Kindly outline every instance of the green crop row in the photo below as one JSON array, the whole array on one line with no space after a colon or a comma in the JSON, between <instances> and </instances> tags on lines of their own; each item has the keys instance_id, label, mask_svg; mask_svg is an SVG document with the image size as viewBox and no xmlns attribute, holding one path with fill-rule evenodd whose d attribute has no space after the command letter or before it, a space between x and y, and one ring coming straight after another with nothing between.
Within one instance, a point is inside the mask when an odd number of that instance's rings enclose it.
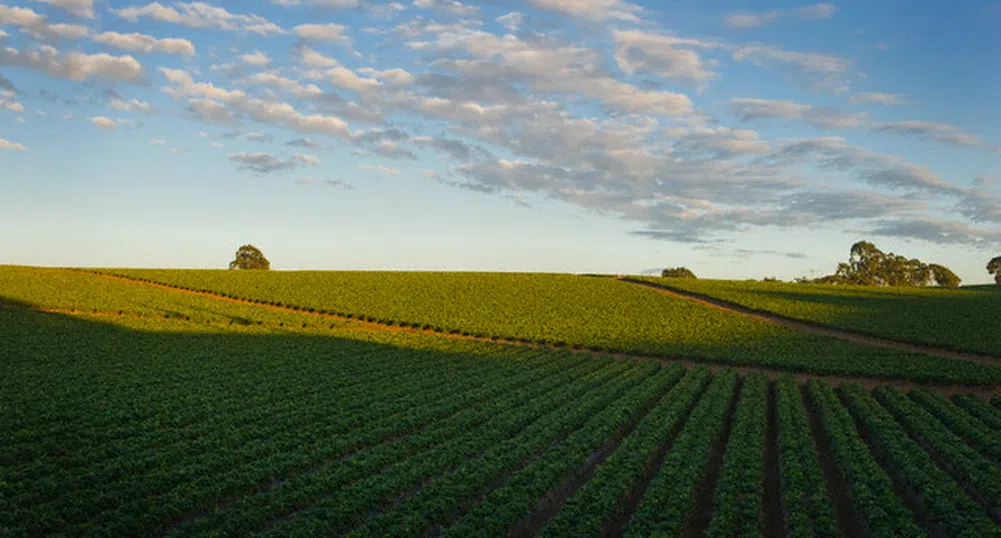
<instances>
[{"instance_id":1,"label":"green crop row","mask_svg":"<svg viewBox=\"0 0 1001 538\"><path fill-rule=\"evenodd\" d=\"M976 450L996 463L1001 463L1001 434L992 430L975 418L938 393L925 389L916 389L910 392L910 396L925 408L950 430L965 441Z\"/></svg>"},{"instance_id":2,"label":"green crop row","mask_svg":"<svg viewBox=\"0 0 1001 538\"><path fill-rule=\"evenodd\" d=\"M733 371L716 376L683 428L653 479L626 527L624 535L628 537L647 536L654 534L665 536L679 536L693 512L697 487L704 479L712 446L721 436L738 381L737 376Z\"/></svg>"},{"instance_id":3,"label":"green crop row","mask_svg":"<svg viewBox=\"0 0 1001 538\"><path fill-rule=\"evenodd\" d=\"M924 531L914 523L912 514L895 494L890 477L871 454L866 444L859 435L851 415L840 403L834 390L822 381L810 380L807 386L811 404L820 417L821 423L832 453L843 479L846 483L853 505L867 531L874 536L905 536L914 537L925 536Z\"/></svg>"},{"instance_id":4,"label":"green crop row","mask_svg":"<svg viewBox=\"0 0 1001 538\"><path fill-rule=\"evenodd\" d=\"M837 536L837 526L831 504L827 496L827 486L818 456L817 448L812 435L806 408L798 385L793 377L783 376L776 380L776 397L778 430L777 435L779 467L786 535L792 538L831 537Z\"/></svg>"},{"instance_id":5,"label":"green crop row","mask_svg":"<svg viewBox=\"0 0 1001 538\"><path fill-rule=\"evenodd\" d=\"M558 439L577 429L593 416L621 398L625 398L639 386L649 386L650 377L660 369L652 364L627 370L624 375L590 393L559 405L547 405L546 398L541 398L538 406L511 416L499 416L495 422L477 435L461 437L443 444L403 465L398 464L382 473L372 475L349 486L337 490L294 513L294 517L282 521L269 530L269 534L285 536L301 536L305 531L340 535L362 524L371 516L371 512L386 508L403 493L419 486L427 487L426 482L441 473L456 469L476 472L480 458L498 459L507 465L517 465Z\"/></svg>"},{"instance_id":6,"label":"green crop row","mask_svg":"<svg viewBox=\"0 0 1001 538\"><path fill-rule=\"evenodd\" d=\"M970 394L956 394L952 397L952 401L972 416L975 417L995 430L1001 430L1001 410L991 405L983 399L977 396Z\"/></svg>"},{"instance_id":7,"label":"green crop row","mask_svg":"<svg viewBox=\"0 0 1001 538\"><path fill-rule=\"evenodd\" d=\"M279 419L269 424L229 422L230 427L214 427L191 441L173 444L165 451L157 448L138 453L130 453L105 465L99 461L89 468L47 476L33 484L59 484L55 492L68 491L74 495L74 502L58 498L36 505L38 494L14 499L25 513L58 513L61 527L79 523L83 528L112 521L127 534L149 532L148 522L169 519L179 512L190 510L205 498L222 495L228 491L243 492L254 472L267 468L270 461L280 461L284 466L305 465L313 460L298 451L324 438L336 439L342 453L422 425L437 416L444 416L473 403L495 388L481 383L462 383L460 378L446 378L445 382L430 369L404 383L384 386L390 389L369 395L351 409L351 398L364 394L330 392L330 399L312 402L300 409L267 410L268 418ZM486 381L514 373L480 368ZM62 490L63 481L75 475L81 483L78 489ZM434 391L441 399L422 404L423 391ZM333 420L323 420L330 410L344 407L344 411ZM145 522L138 529L126 526L140 514ZM157 495L175 499L165 504Z\"/></svg>"},{"instance_id":8,"label":"green crop row","mask_svg":"<svg viewBox=\"0 0 1001 538\"><path fill-rule=\"evenodd\" d=\"M174 530L179 534L199 534L212 531L227 534L245 534L263 526L270 520L281 516L288 505L308 504L307 497L320 491L382 472L392 466L462 436L474 436L489 430L496 416L508 414L544 401L557 405L595 383L600 383L623 371L619 365L590 361L540 378L534 382L521 384L514 380L516 389L495 400L480 406L471 407L425 428L387 442L356 451L345 456L337 453L323 454L321 460L329 463L317 465L308 473L286 477L280 486L254 491L259 494L247 495L226 507L200 518L190 518ZM555 399L539 399L550 393Z\"/></svg>"},{"instance_id":9,"label":"green crop row","mask_svg":"<svg viewBox=\"0 0 1001 538\"><path fill-rule=\"evenodd\" d=\"M767 425L768 391L768 381L763 375L753 374L744 378L725 454L714 497L714 509L707 536L714 537L753 537L762 535L764 516L764 472L765 440Z\"/></svg>"},{"instance_id":10,"label":"green crop row","mask_svg":"<svg viewBox=\"0 0 1001 538\"><path fill-rule=\"evenodd\" d=\"M609 524L627 516L625 503L637 483L645 473L650 472L658 451L670 440L670 436L679 429L710 379L708 371L703 368L696 368L689 372L681 382L638 424L636 428L607 459L597 466L593 476L567 501L560 511L542 530L541 536L548 537L572 536L577 537L601 536ZM453 527L452 531L461 531L460 527ZM470 522L466 529L476 525ZM458 532L453 532L457 537L462 535Z\"/></svg>"},{"instance_id":11,"label":"green crop row","mask_svg":"<svg viewBox=\"0 0 1001 538\"><path fill-rule=\"evenodd\" d=\"M885 409L867 392L857 384L841 385L841 393L850 412L868 435L876 452L880 455L889 471L897 477L904 490L925 517L932 534L946 533L951 536L974 538L978 537L1001 536L1001 531L986 514L955 482L948 474L938 467L934 460L916 444Z\"/></svg>"},{"instance_id":12,"label":"green crop row","mask_svg":"<svg viewBox=\"0 0 1001 538\"><path fill-rule=\"evenodd\" d=\"M892 339L1001 356L1001 325L996 322L996 314L1001 307L1001 287L969 288L943 288L887 287L756 282L644 277L642 280L735 303L753 309L771 312L787 317Z\"/></svg>"},{"instance_id":13,"label":"green crop row","mask_svg":"<svg viewBox=\"0 0 1001 538\"><path fill-rule=\"evenodd\" d=\"M927 411L894 387L878 387L872 392L875 397L915 439L924 448L932 455L942 468L950 472L959 484L970 490L979 501L996 517L1001 516L1001 469L971 448L961 439L953 434Z\"/></svg>"},{"instance_id":14,"label":"green crop row","mask_svg":"<svg viewBox=\"0 0 1001 538\"><path fill-rule=\"evenodd\" d=\"M685 374L684 367L665 367L647 383L631 391L590 419L576 431L553 444L533 448L537 451L542 448L537 458L523 466L516 463L529 461L533 447L520 444L512 447L500 447L446 478L436 482L382 516L377 516L350 534L356 537L378 535L411 536L423 534L431 525L445 525L465 506L483 496L474 509L456 523L457 528L442 533L451 536L499 536L524 517L546 493L559 485L581 467L592 454L638 419L649 405L658 399ZM509 479L492 491L486 488L507 474ZM475 531L466 525L473 521L477 527Z\"/></svg>"}]
</instances>

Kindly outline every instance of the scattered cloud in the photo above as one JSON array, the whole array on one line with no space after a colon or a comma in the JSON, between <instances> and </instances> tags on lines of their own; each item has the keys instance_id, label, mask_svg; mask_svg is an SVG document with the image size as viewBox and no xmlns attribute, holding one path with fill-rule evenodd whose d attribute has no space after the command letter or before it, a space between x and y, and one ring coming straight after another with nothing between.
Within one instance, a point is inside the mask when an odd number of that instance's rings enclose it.
<instances>
[{"instance_id":1,"label":"scattered cloud","mask_svg":"<svg viewBox=\"0 0 1001 538\"><path fill-rule=\"evenodd\" d=\"M116 96L114 96L109 99L109 106L118 110L132 112L152 113L155 109L151 104L138 99L126 100Z\"/></svg>"},{"instance_id":2,"label":"scattered cloud","mask_svg":"<svg viewBox=\"0 0 1001 538\"><path fill-rule=\"evenodd\" d=\"M255 52L241 55L240 57L243 62L249 65L256 66L261 66L268 65L270 61L269 57L264 53L260 51L253 51Z\"/></svg>"},{"instance_id":3,"label":"scattered cloud","mask_svg":"<svg viewBox=\"0 0 1001 538\"><path fill-rule=\"evenodd\" d=\"M273 141L273 136L269 134L261 132L250 132L245 135L245 139L249 141L261 142L266 143Z\"/></svg>"},{"instance_id":4,"label":"scattered cloud","mask_svg":"<svg viewBox=\"0 0 1001 538\"><path fill-rule=\"evenodd\" d=\"M72 40L83 38L89 34L89 29L85 26L77 24L55 23L50 23L47 16L40 14L29 8L7 6L0 4L0 25L10 25L15 26L32 37L39 40L57 40L61 39Z\"/></svg>"},{"instance_id":5,"label":"scattered cloud","mask_svg":"<svg viewBox=\"0 0 1001 538\"><path fill-rule=\"evenodd\" d=\"M321 147L320 143L316 141L309 138L299 138L286 142L285 146L298 147L312 149L318 149Z\"/></svg>"},{"instance_id":6,"label":"scattered cloud","mask_svg":"<svg viewBox=\"0 0 1001 538\"><path fill-rule=\"evenodd\" d=\"M19 143L11 142L5 139L0 138L0 150L26 151L26 147Z\"/></svg>"},{"instance_id":7,"label":"scattered cloud","mask_svg":"<svg viewBox=\"0 0 1001 538\"><path fill-rule=\"evenodd\" d=\"M95 19L94 10L94 0L33 0L31 1L52 5L72 15L83 18L91 19Z\"/></svg>"},{"instance_id":8,"label":"scattered cloud","mask_svg":"<svg viewBox=\"0 0 1001 538\"><path fill-rule=\"evenodd\" d=\"M134 23L146 18L197 29L213 29L231 31L243 31L260 35L281 34L286 33L284 29L261 16L250 14L234 14L224 8L204 2L175 2L172 7L157 2L153 2L141 7L135 6L110 10L119 17Z\"/></svg>"},{"instance_id":9,"label":"scattered cloud","mask_svg":"<svg viewBox=\"0 0 1001 538\"><path fill-rule=\"evenodd\" d=\"M724 25L730 28L741 29L758 28L784 19L803 20L817 20L831 18L837 10L836 6L828 3L819 3L797 8L756 13L734 13L727 16L724 21Z\"/></svg>"},{"instance_id":10,"label":"scattered cloud","mask_svg":"<svg viewBox=\"0 0 1001 538\"><path fill-rule=\"evenodd\" d=\"M716 43L649 33L636 30L615 30L613 35L616 44L615 59L619 67L629 76L638 72L653 74L664 78L681 82L694 86L702 86L708 81L718 76L700 56L697 49L714 49L722 46Z\"/></svg>"},{"instance_id":11,"label":"scattered cloud","mask_svg":"<svg viewBox=\"0 0 1001 538\"><path fill-rule=\"evenodd\" d=\"M859 76L853 72L854 65L851 60L833 55L807 52L789 51L771 45L754 44L734 48L732 58L737 61L747 61L762 67L776 67L784 70L810 90L823 90L841 93L847 90L850 80Z\"/></svg>"},{"instance_id":12,"label":"scattered cloud","mask_svg":"<svg viewBox=\"0 0 1001 538\"><path fill-rule=\"evenodd\" d=\"M390 168L380 165L362 164L358 166L363 169L374 171L381 174L388 175L397 175L401 172L398 169Z\"/></svg>"},{"instance_id":13,"label":"scattered cloud","mask_svg":"<svg viewBox=\"0 0 1001 538\"><path fill-rule=\"evenodd\" d=\"M95 116L88 119L95 126L104 129L112 130L117 129L119 123L114 120L105 116Z\"/></svg>"},{"instance_id":14,"label":"scattered cloud","mask_svg":"<svg viewBox=\"0 0 1001 538\"><path fill-rule=\"evenodd\" d=\"M96 42L123 50L148 53L155 52L191 56L195 54L195 47L188 39L168 38L158 39L151 36L139 33L124 34L115 32L105 32L93 38Z\"/></svg>"},{"instance_id":15,"label":"scattered cloud","mask_svg":"<svg viewBox=\"0 0 1001 538\"><path fill-rule=\"evenodd\" d=\"M346 33L347 27L341 24L330 23L326 24L305 24L297 26L293 29L293 33L299 38L306 41L323 42L331 42L346 45L350 45L351 41L349 36Z\"/></svg>"},{"instance_id":16,"label":"scattered cloud","mask_svg":"<svg viewBox=\"0 0 1001 538\"><path fill-rule=\"evenodd\" d=\"M901 105L911 103L902 94L871 92L862 92L852 95L848 100L853 103L866 104Z\"/></svg>"},{"instance_id":17,"label":"scattered cloud","mask_svg":"<svg viewBox=\"0 0 1001 538\"><path fill-rule=\"evenodd\" d=\"M985 147L984 141L976 136L965 132L954 126L941 123L924 121L900 121L898 122L886 122L873 124L872 130L878 132L889 132L899 134L913 135L925 140L929 140L973 148L981 148Z\"/></svg>"},{"instance_id":18,"label":"scattered cloud","mask_svg":"<svg viewBox=\"0 0 1001 538\"><path fill-rule=\"evenodd\" d=\"M162 139L154 138L153 137L150 141L151 146L152 145L165 145L166 141Z\"/></svg>"},{"instance_id":19,"label":"scattered cloud","mask_svg":"<svg viewBox=\"0 0 1001 538\"><path fill-rule=\"evenodd\" d=\"M324 178L302 177L296 180L296 183L304 185L309 184L322 184L327 186L349 190L353 190L354 188L352 184L344 180L333 178Z\"/></svg>"},{"instance_id":20,"label":"scattered cloud","mask_svg":"<svg viewBox=\"0 0 1001 538\"><path fill-rule=\"evenodd\" d=\"M262 174L266 174L286 172L302 166L315 165L318 163L318 159L312 156L300 154L295 154L287 159L283 159L267 153L235 153L228 156L229 160L235 162L242 169Z\"/></svg>"},{"instance_id":21,"label":"scattered cloud","mask_svg":"<svg viewBox=\"0 0 1001 538\"><path fill-rule=\"evenodd\" d=\"M91 79L98 79L114 82L124 82L139 83L143 81L144 71L142 65L132 56L115 56L104 53L88 54L78 52L62 53L53 47L44 45L37 50L31 51L16 49L12 47L0 48L0 66L21 67L38 70L55 77L76 81L83 81Z\"/></svg>"},{"instance_id":22,"label":"scattered cloud","mask_svg":"<svg viewBox=\"0 0 1001 538\"><path fill-rule=\"evenodd\" d=\"M639 16L643 10L637 5L621 0L527 0L532 5L540 9L571 16L576 18L598 22L612 20L639 22Z\"/></svg>"}]
</instances>

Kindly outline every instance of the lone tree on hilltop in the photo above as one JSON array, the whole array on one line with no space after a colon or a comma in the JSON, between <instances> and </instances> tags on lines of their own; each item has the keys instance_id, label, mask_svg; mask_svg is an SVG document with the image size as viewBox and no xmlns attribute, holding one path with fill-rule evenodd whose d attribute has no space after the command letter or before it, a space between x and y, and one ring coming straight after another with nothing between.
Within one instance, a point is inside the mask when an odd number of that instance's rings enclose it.
<instances>
[{"instance_id":1,"label":"lone tree on hilltop","mask_svg":"<svg viewBox=\"0 0 1001 538\"><path fill-rule=\"evenodd\" d=\"M997 284L1001 284L1001 256L993 258L987 265L987 270L990 274L994 275L994 279Z\"/></svg>"},{"instance_id":2,"label":"lone tree on hilltop","mask_svg":"<svg viewBox=\"0 0 1001 538\"><path fill-rule=\"evenodd\" d=\"M891 253L884 253L871 242L860 241L851 246L849 262L838 264L836 273L815 281L821 283L866 285L871 286L923 286L934 283L944 287L957 287L962 280L946 267L936 264L927 264L917 259L909 259L904 256ZM1001 269L1001 260L997 264Z\"/></svg>"},{"instance_id":3,"label":"lone tree on hilltop","mask_svg":"<svg viewBox=\"0 0 1001 538\"><path fill-rule=\"evenodd\" d=\"M689 269L685 267L678 267L676 268L667 268L662 271L661 275L662 277L679 278L690 278L697 279L697 276Z\"/></svg>"},{"instance_id":4,"label":"lone tree on hilltop","mask_svg":"<svg viewBox=\"0 0 1001 538\"><path fill-rule=\"evenodd\" d=\"M248 270L270 270L270 263L259 249L249 244L240 247L236 253L236 257L229 265L229 269Z\"/></svg>"}]
</instances>

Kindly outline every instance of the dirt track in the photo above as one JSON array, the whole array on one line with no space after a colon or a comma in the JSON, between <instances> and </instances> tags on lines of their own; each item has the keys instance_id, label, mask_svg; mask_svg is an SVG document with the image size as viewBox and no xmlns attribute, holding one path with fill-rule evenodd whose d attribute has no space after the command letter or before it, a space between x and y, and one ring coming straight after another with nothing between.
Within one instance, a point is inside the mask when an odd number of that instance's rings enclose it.
<instances>
[{"instance_id":1,"label":"dirt track","mask_svg":"<svg viewBox=\"0 0 1001 538\"><path fill-rule=\"evenodd\" d=\"M385 324L326 313L310 312L304 310L243 300L212 293L185 289L159 283L143 281L99 272L80 270L90 275L146 286L266 309L328 319L353 322L356 326L332 329L336 331L363 330L420 334L456 340L476 341L501 345L528 347L535 349L565 350L636 361L649 360L681 364L688 367L705 366L714 372L732 368L742 374L761 373L772 379L780 375L790 375L802 384L811 378L821 378L835 385L847 382L858 383L870 389L878 385L892 385L904 391L920 387L933 388L948 396L958 393L971 393L989 397L1001 390L1001 386L989 385L964 385L925 383L870 377L853 377L802 373L755 366L742 366L688 357L655 357L613 352L599 352L584 348L560 347L527 342L519 340L499 339L456 334L412 327ZM696 297L691 297L652 285L654 289L715 307L760 319L762 314L751 311L743 312ZM99 317L134 316L127 313L70 311L46 309L54 313ZM896 348L936 355L934 348L874 339L889 344L882 347L909 346ZM811 325L774 316L774 319L763 319L795 328L804 327L821 334L828 334ZM942 350L948 352L939 356L981 361L1001 364L1001 358L971 355L978 358L961 357L954 351ZM865 344L870 344L865 336L828 328L835 336ZM642 281L629 281L638 284L647 285Z\"/></svg>"}]
</instances>

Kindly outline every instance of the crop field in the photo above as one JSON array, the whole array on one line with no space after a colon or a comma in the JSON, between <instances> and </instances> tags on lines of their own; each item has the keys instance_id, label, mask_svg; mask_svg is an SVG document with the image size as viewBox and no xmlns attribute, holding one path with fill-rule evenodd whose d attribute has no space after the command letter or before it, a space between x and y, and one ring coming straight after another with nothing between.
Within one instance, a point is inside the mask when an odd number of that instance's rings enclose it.
<instances>
[{"instance_id":1,"label":"crop field","mask_svg":"<svg viewBox=\"0 0 1001 538\"><path fill-rule=\"evenodd\" d=\"M314 311L331 308L337 293L323 287L276 300L299 311L218 296L252 297L253 283L204 295L68 270L0 266L0 536L548 536L789 536L1001 536L1001 411L990 398L1000 386L990 365L916 356L954 374L935 381L900 375L858 375L858 380L787 373L788 363L737 371L722 359L703 364L482 339L399 326L376 322L389 310L337 318ZM661 316L633 336L672 350L679 333L698 343L698 327L741 328L730 312L683 308L684 301L615 280L518 274L531 282L519 301L556 285L544 298L560 302L541 318L556 326L561 307L610 301L613 311ZM468 301L491 286L518 287L516 282L492 275L455 299ZM756 338L745 345L750 358L779 350ZM407 316L422 311L397 283L396 292ZM505 326L501 318L490 326L515 333L531 326L522 319ZM388 290L376 286L373 307L391 308ZM479 329L457 325L470 335L486 329L490 316L473 311ZM674 319L685 331L653 332L680 312L690 319ZM510 315L513 301L484 296L483 301ZM582 322L581 337L604 337L597 322ZM628 344L628 322L610 331ZM980 387L944 386L958 377ZM635 293L644 297L635 311L626 310ZM336 282L341 274L309 276ZM594 318L609 320L595 305ZM716 357L734 348L721 344Z\"/></svg>"},{"instance_id":2,"label":"crop field","mask_svg":"<svg viewBox=\"0 0 1001 538\"><path fill-rule=\"evenodd\" d=\"M728 281L647 277L642 280L731 302L754 309L776 313L787 317L908 342L936 345L963 351L970 351L1001 357L1001 325L996 318L1001 309L1001 286L973 286L953 289L902 287L877 288L864 286Z\"/></svg>"},{"instance_id":3,"label":"crop field","mask_svg":"<svg viewBox=\"0 0 1001 538\"><path fill-rule=\"evenodd\" d=\"M941 359L903 351L874 348L820 335L807 334L668 296L612 279L548 274L338 272L243 272L200 270L115 270L105 272L262 303L296 307L388 324L423 327L437 331L661 357L680 358L739 366L754 365L797 372L973 384L1001 382L1001 370L997 366ZM72 275L85 287L96 277Z\"/></svg>"}]
</instances>

